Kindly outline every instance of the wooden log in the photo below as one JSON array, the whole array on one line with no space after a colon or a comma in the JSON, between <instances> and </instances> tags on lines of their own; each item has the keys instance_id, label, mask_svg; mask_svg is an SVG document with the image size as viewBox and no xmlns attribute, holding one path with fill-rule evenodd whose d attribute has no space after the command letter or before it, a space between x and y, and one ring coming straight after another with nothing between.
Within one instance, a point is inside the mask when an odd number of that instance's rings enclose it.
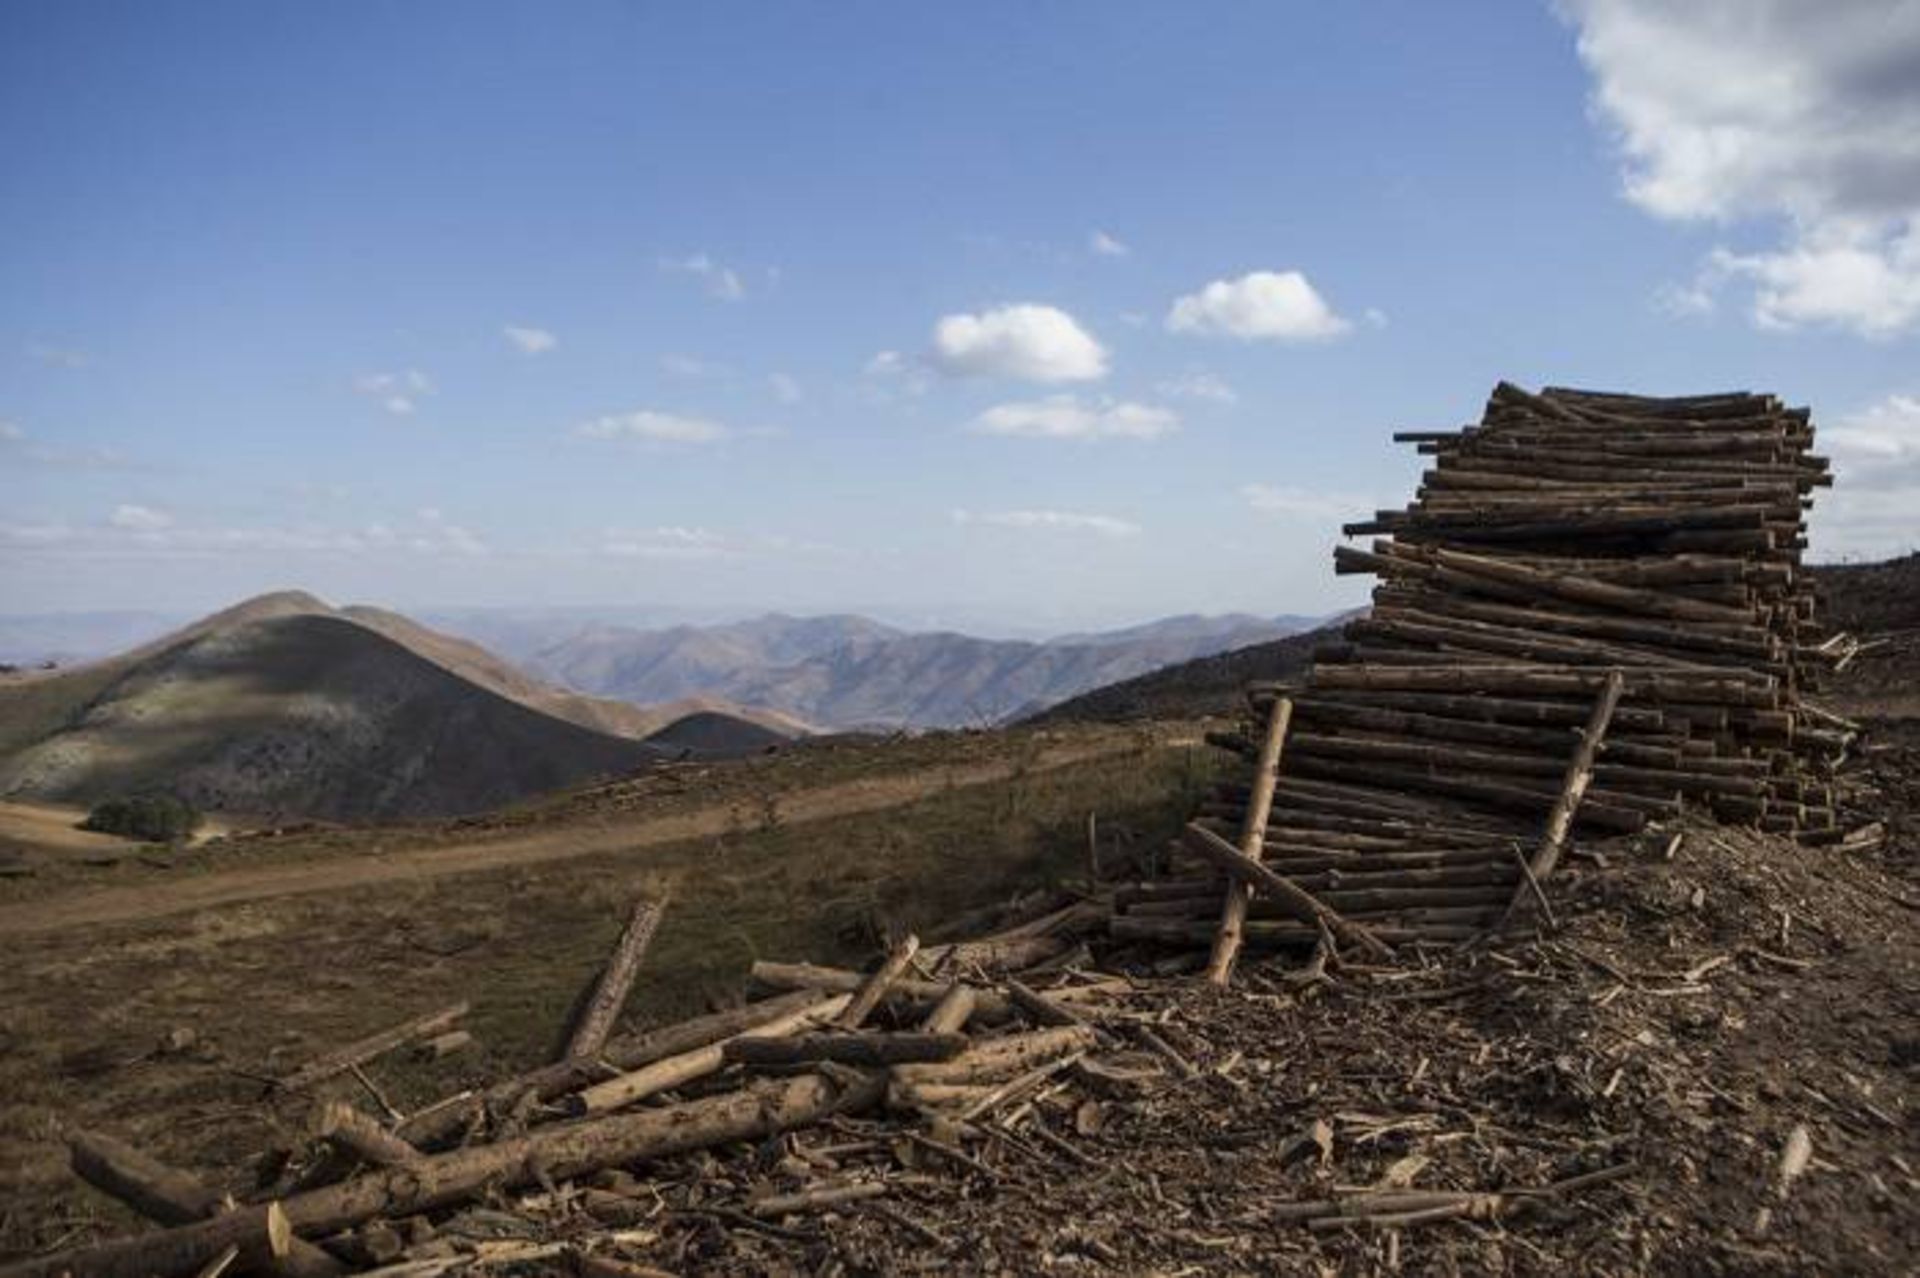
<instances>
[{"instance_id":1,"label":"wooden log","mask_svg":"<svg viewBox=\"0 0 1920 1278\"><path fill-rule=\"evenodd\" d=\"M1573 827L1576 814L1591 782L1595 756L1624 690L1624 680L1616 671L1597 697L1591 717L1568 763L1560 792L1550 813L1540 842L1528 864L1528 879L1514 895L1502 920L1503 924L1511 920L1529 895L1548 879L1556 866Z\"/></svg>"},{"instance_id":2,"label":"wooden log","mask_svg":"<svg viewBox=\"0 0 1920 1278\"><path fill-rule=\"evenodd\" d=\"M866 975L852 970L812 964L757 961L750 967L750 980L760 987L779 990L807 990L830 993L854 993L867 979ZM930 1007L942 1000L953 987L950 983L903 978L890 985L891 996L924 1008ZM975 987L973 1015L985 1022L1003 1022L1015 1013L1011 1002L999 991Z\"/></svg>"},{"instance_id":3,"label":"wooden log","mask_svg":"<svg viewBox=\"0 0 1920 1278\"><path fill-rule=\"evenodd\" d=\"M1349 920L1314 896L1267 867L1253 856L1197 824L1188 824L1183 835L1185 845L1246 886L1249 892L1259 891L1291 910L1302 921L1326 928L1341 940L1358 946L1379 957L1391 957L1391 950L1364 927ZM1243 905L1240 920L1244 922L1245 910Z\"/></svg>"},{"instance_id":4,"label":"wooden log","mask_svg":"<svg viewBox=\"0 0 1920 1278\"><path fill-rule=\"evenodd\" d=\"M324 1108L318 1127L318 1134L332 1144L374 1166L393 1167L411 1165L422 1157L421 1151L346 1102L333 1101Z\"/></svg>"},{"instance_id":5,"label":"wooden log","mask_svg":"<svg viewBox=\"0 0 1920 1278\"><path fill-rule=\"evenodd\" d=\"M1283 697L1273 700L1261 750L1251 782L1251 795L1241 833L1241 849L1247 857L1257 859L1261 852L1267 820L1292 712L1292 701ZM1252 891L1250 884L1238 879L1226 889L1218 930L1206 970L1207 979L1216 986L1228 983L1241 942L1241 933Z\"/></svg>"},{"instance_id":6,"label":"wooden log","mask_svg":"<svg viewBox=\"0 0 1920 1278\"><path fill-rule=\"evenodd\" d=\"M839 1028L848 1030L857 1029L881 1002L891 984L905 972L919 949L918 937L908 933L892 947L879 968L854 992L836 1021Z\"/></svg>"},{"instance_id":7,"label":"wooden log","mask_svg":"<svg viewBox=\"0 0 1920 1278\"><path fill-rule=\"evenodd\" d=\"M1579 727L1590 713L1591 701L1581 702L1569 699L1532 699L1460 694L1419 690L1379 691L1357 689L1340 691L1337 699L1343 703L1392 708L1413 712L1494 723ZM1668 729L1664 712L1660 708L1622 705L1616 713L1616 729L1642 733L1665 733ZM1299 700L1330 700L1318 689ZM1263 703L1256 691L1256 708Z\"/></svg>"},{"instance_id":8,"label":"wooden log","mask_svg":"<svg viewBox=\"0 0 1920 1278\"><path fill-rule=\"evenodd\" d=\"M973 1015L977 1002L976 990L968 985L955 983L935 1004L920 1026L922 1033L957 1033L963 1030Z\"/></svg>"},{"instance_id":9,"label":"wooden log","mask_svg":"<svg viewBox=\"0 0 1920 1278\"><path fill-rule=\"evenodd\" d=\"M747 1030L731 1039L660 1060L585 1088L567 1098L566 1109L575 1116L604 1113L624 1107L652 1095L679 1087L720 1071L727 1063L726 1046L742 1038L777 1038L832 1023L852 1003L853 995L830 995L777 1020Z\"/></svg>"},{"instance_id":10,"label":"wooden log","mask_svg":"<svg viewBox=\"0 0 1920 1278\"><path fill-rule=\"evenodd\" d=\"M1058 1003L1019 981L1008 977L1006 984L1009 996L1019 1010L1035 1023L1043 1027L1052 1026L1087 1025L1086 1018L1062 1003Z\"/></svg>"},{"instance_id":11,"label":"wooden log","mask_svg":"<svg viewBox=\"0 0 1920 1278\"><path fill-rule=\"evenodd\" d=\"M1519 589L1534 597L1567 599L1625 613L1674 619L1751 624L1756 620L1753 610L1724 607L1672 596L1657 590L1626 586L1571 574L1544 571L1490 556L1427 548L1416 553L1417 558L1453 572L1492 581Z\"/></svg>"},{"instance_id":12,"label":"wooden log","mask_svg":"<svg viewBox=\"0 0 1920 1278\"><path fill-rule=\"evenodd\" d=\"M744 1037L727 1042L722 1049L727 1062L757 1065L789 1065L823 1061L862 1066L887 1066L906 1063L946 1061L955 1057L968 1046L968 1037L959 1033L862 1033L805 1033L786 1038Z\"/></svg>"},{"instance_id":13,"label":"wooden log","mask_svg":"<svg viewBox=\"0 0 1920 1278\"><path fill-rule=\"evenodd\" d=\"M228 1210L228 1200L189 1174L165 1164L130 1145L99 1132L75 1128L68 1135L70 1166L82 1180L162 1225L182 1225L219 1216ZM337 1278L347 1272L347 1266L319 1247L296 1238L289 1238L280 1256L253 1254L254 1265L278 1278Z\"/></svg>"},{"instance_id":14,"label":"wooden log","mask_svg":"<svg viewBox=\"0 0 1920 1278\"><path fill-rule=\"evenodd\" d=\"M191 1175L162 1163L136 1148L102 1133L86 1130L72 1130L68 1141L71 1170L82 1180L133 1208L143 1216L163 1224L182 1224L212 1216L224 1208L224 1198Z\"/></svg>"},{"instance_id":15,"label":"wooden log","mask_svg":"<svg viewBox=\"0 0 1920 1278\"><path fill-rule=\"evenodd\" d=\"M1410 767L1370 764L1366 772L1381 784L1468 800L1505 811L1544 814L1551 809L1555 795L1551 790L1515 783L1527 778L1437 774ZM1651 816L1670 814L1675 805L1635 795L1609 791L1582 804L1577 820L1596 827L1622 833L1637 833ZM1295 767L1304 774L1342 775L1353 765L1318 759L1303 758L1295 761Z\"/></svg>"},{"instance_id":16,"label":"wooden log","mask_svg":"<svg viewBox=\"0 0 1920 1278\"><path fill-rule=\"evenodd\" d=\"M277 1080L278 1087L290 1091L304 1090L415 1040L447 1031L468 1011L469 1005L463 1001L413 1019L327 1052Z\"/></svg>"},{"instance_id":17,"label":"wooden log","mask_svg":"<svg viewBox=\"0 0 1920 1278\"><path fill-rule=\"evenodd\" d=\"M1023 970L1057 957L1071 948L1071 942L1063 936L1042 934L995 937L930 947L921 952L921 960L937 969L977 969L988 974Z\"/></svg>"},{"instance_id":18,"label":"wooden log","mask_svg":"<svg viewBox=\"0 0 1920 1278\"><path fill-rule=\"evenodd\" d=\"M978 1083L1000 1081L1020 1074L1042 1063L1090 1049L1097 1044L1097 1033L1087 1025L1072 1025L1050 1028L993 1039L975 1040L965 1052L950 1060L938 1063L899 1065L893 1071L893 1077L902 1081L920 1083Z\"/></svg>"},{"instance_id":19,"label":"wooden log","mask_svg":"<svg viewBox=\"0 0 1920 1278\"><path fill-rule=\"evenodd\" d=\"M1333 666L1314 670L1313 690L1485 692L1501 695L1534 694L1555 697L1595 694L1604 684L1610 671L1584 668L1552 668L1514 664L1477 663L1426 667ZM1673 671L1636 668L1622 672L1628 696L1771 709L1778 695L1776 680L1764 677L1742 678L1730 672L1709 675L1696 671Z\"/></svg>"},{"instance_id":20,"label":"wooden log","mask_svg":"<svg viewBox=\"0 0 1920 1278\"><path fill-rule=\"evenodd\" d=\"M1347 634L1357 640L1383 638L1500 653L1535 660L1583 664L1606 664L1758 670L1776 675L1785 673L1784 653L1777 651L1762 657L1683 648L1651 634L1660 627L1628 626L1642 636L1631 640L1593 638L1535 629L1525 618L1506 624L1445 615L1409 605L1377 599L1371 618L1349 624Z\"/></svg>"},{"instance_id":21,"label":"wooden log","mask_svg":"<svg viewBox=\"0 0 1920 1278\"><path fill-rule=\"evenodd\" d=\"M1207 945L1215 928L1210 922L1115 915L1109 922L1109 935L1120 941L1141 941L1184 946ZM1369 927L1370 932L1382 942L1395 946L1420 942L1451 943L1478 938L1487 932L1484 923L1432 923L1404 925L1389 922ZM1288 920L1249 920L1244 928L1244 939L1246 946L1311 949L1322 941L1322 933L1315 927Z\"/></svg>"},{"instance_id":22,"label":"wooden log","mask_svg":"<svg viewBox=\"0 0 1920 1278\"><path fill-rule=\"evenodd\" d=\"M657 930L665 909L665 903L643 898L635 902L630 916L600 974L562 1054L562 1059L597 1057L602 1052L631 989L645 954Z\"/></svg>"},{"instance_id":23,"label":"wooden log","mask_svg":"<svg viewBox=\"0 0 1920 1278\"><path fill-rule=\"evenodd\" d=\"M497 1083L476 1094L449 1099L422 1111L398 1124L396 1134L419 1147L435 1147L460 1132L489 1111L508 1111L526 1097L549 1102L618 1073L637 1069L652 1062L703 1047L816 1004L820 991L800 986L774 997L636 1034L612 1038L598 1060L572 1060L553 1063Z\"/></svg>"},{"instance_id":24,"label":"wooden log","mask_svg":"<svg viewBox=\"0 0 1920 1278\"><path fill-rule=\"evenodd\" d=\"M415 1167L380 1171L293 1196L273 1206L299 1235L312 1237L350 1228L375 1217L398 1218L464 1201L491 1185L510 1190L546 1178L560 1182L605 1168L674 1155L736 1141L757 1141L840 1114L855 1113L879 1103L884 1089L879 1077L859 1077L844 1088L822 1075L810 1074L672 1106L538 1129L521 1137L428 1157ZM251 1208L169 1230L30 1258L0 1270L0 1278L56 1278L68 1274L100 1278L172 1278L192 1272L232 1242L251 1243L267 1231L266 1208Z\"/></svg>"}]
</instances>

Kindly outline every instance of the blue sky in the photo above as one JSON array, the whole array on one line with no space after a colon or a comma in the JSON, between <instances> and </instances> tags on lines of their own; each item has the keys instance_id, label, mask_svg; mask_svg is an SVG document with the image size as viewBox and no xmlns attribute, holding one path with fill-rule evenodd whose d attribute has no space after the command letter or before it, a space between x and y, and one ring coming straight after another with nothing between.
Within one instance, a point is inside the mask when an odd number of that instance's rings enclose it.
<instances>
[{"instance_id":1,"label":"blue sky","mask_svg":"<svg viewBox=\"0 0 1920 1278\"><path fill-rule=\"evenodd\" d=\"M721 611L860 609L898 620L1020 629L1110 624L1181 611L1316 611L1355 602L1363 585L1330 574L1339 521L1409 497L1419 466L1387 433L1470 421L1497 378L1677 393L1750 386L1814 405L1861 495L1841 488L1816 544L1836 556L1910 550L1920 478L1920 188L1916 6L1863 4L1816 29L1789 3L1170 5L81 3L0 8L0 611L211 607L279 585L390 605L645 603Z\"/></svg>"}]
</instances>

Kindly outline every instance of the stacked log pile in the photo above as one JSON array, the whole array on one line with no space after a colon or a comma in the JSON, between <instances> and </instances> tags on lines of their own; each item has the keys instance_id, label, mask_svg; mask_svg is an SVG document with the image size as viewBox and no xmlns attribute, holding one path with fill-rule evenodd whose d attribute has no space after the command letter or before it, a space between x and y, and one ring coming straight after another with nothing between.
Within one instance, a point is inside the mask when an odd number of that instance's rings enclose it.
<instances>
[{"instance_id":1,"label":"stacked log pile","mask_svg":"<svg viewBox=\"0 0 1920 1278\"><path fill-rule=\"evenodd\" d=\"M1536 395L1502 382L1477 427L1395 435L1433 459L1411 504L1344 527L1347 536L1378 535L1370 548L1337 547L1336 572L1377 574L1371 610L1318 652L1303 686L1252 689L1253 731L1222 742L1258 760L1254 784L1224 786L1203 809L1176 877L1121 890L1111 928L1117 937L1215 943L1215 974L1236 926L1248 941L1310 944L1337 936L1274 892L1248 899L1249 875L1228 865L1206 836L1222 836L1381 942L1453 942L1478 935L1536 893L1572 828L1629 834L1690 804L1813 844L1838 838L1831 779L1853 727L1803 700L1824 668L1846 657L1845 638L1816 643L1813 583L1800 564L1812 491L1831 482L1806 409L1748 393L1662 399L1551 388Z\"/></svg>"}]
</instances>

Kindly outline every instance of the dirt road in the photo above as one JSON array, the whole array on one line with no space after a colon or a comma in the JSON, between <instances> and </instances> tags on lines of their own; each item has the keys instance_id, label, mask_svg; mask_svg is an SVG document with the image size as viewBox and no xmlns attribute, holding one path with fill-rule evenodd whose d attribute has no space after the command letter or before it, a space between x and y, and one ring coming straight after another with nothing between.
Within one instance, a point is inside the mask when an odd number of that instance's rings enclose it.
<instances>
[{"instance_id":1,"label":"dirt road","mask_svg":"<svg viewBox=\"0 0 1920 1278\"><path fill-rule=\"evenodd\" d=\"M729 802L633 822L582 823L526 834L487 837L373 854L353 853L308 862L219 871L192 878L94 890L0 907L0 936L16 936L146 920L241 902L404 882L646 848L722 834L737 826L739 806ZM1137 744L1118 738L1097 743L1052 747L1024 764L1010 760L937 767L790 791L776 796L782 822L793 824L900 807L944 789L1002 782L1020 771L1045 772L1137 749Z\"/></svg>"}]
</instances>

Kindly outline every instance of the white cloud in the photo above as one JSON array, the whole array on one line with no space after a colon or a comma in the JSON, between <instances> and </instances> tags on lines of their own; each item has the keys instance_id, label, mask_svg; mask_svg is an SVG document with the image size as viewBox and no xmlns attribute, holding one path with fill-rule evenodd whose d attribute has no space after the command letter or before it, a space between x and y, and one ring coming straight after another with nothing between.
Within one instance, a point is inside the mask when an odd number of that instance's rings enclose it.
<instances>
[{"instance_id":1,"label":"white cloud","mask_svg":"<svg viewBox=\"0 0 1920 1278\"><path fill-rule=\"evenodd\" d=\"M1832 326L1880 338L1920 325L1920 7L1909 0L1857 0L1829 5L1790 0L1562 0L1562 10L1579 28L1579 53L1594 77L1596 111L1611 126L1623 160L1625 194L1655 217L1679 221L1780 220L1786 228L1783 242L1751 253L1717 249L1699 281L1676 292L1686 311L1701 313L1698 295L1738 280L1752 287L1751 317L1766 327Z\"/></svg>"},{"instance_id":2,"label":"white cloud","mask_svg":"<svg viewBox=\"0 0 1920 1278\"><path fill-rule=\"evenodd\" d=\"M717 262L705 252L697 252L682 258L663 257L657 263L662 271L689 274L701 280L712 297L727 301L738 301L746 295L746 289L740 272L736 269ZM770 279L777 279L777 272L770 272Z\"/></svg>"},{"instance_id":3,"label":"white cloud","mask_svg":"<svg viewBox=\"0 0 1920 1278\"><path fill-rule=\"evenodd\" d=\"M799 381L791 375L780 372L775 372L768 375L768 385L775 398L782 404L791 405L801 402L804 397L803 389Z\"/></svg>"},{"instance_id":4,"label":"white cloud","mask_svg":"<svg viewBox=\"0 0 1920 1278\"><path fill-rule=\"evenodd\" d=\"M84 368L91 363L91 357L85 352L77 349L61 347L35 341L26 347L27 356L37 362L49 366L70 369Z\"/></svg>"},{"instance_id":5,"label":"white cloud","mask_svg":"<svg viewBox=\"0 0 1920 1278\"><path fill-rule=\"evenodd\" d=\"M1124 257L1129 255L1131 251L1128 245L1103 230L1095 229L1090 234L1088 240L1088 250L1097 256L1114 257Z\"/></svg>"},{"instance_id":6,"label":"white cloud","mask_svg":"<svg viewBox=\"0 0 1920 1278\"><path fill-rule=\"evenodd\" d=\"M1179 416L1167 409L1126 401L1101 400L1087 401L1068 393L1032 401L1004 403L987 409L970 422L969 429L979 433L996 435L1089 440L1108 438L1154 439L1178 430Z\"/></svg>"},{"instance_id":7,"label":"white cloud","mask_svg":"<svg viewBox=\"0 0 1920 1278\"><path fill-rule=\"evenodd\" d=\"M361 374L353 379L352 385L355 392L378 401L387 412L399 417L414 414L419 398L435 393L435 387L431 379L419 369L409 369L399 372L380 372Z\"/></svg>"},{"instance_id":8,"label":"white cloud","mask_svg":"<svg viewBox=\"0 0 1920 1278\"><path fill-rule=\"evenodd\" d=\"M866 397L878 403L891 403L897 394L917 398L926 394L930 386L931 377L925 362L908 356L897 350L882 350L873 355L862 368L863 392Z\"/></svg>"},{"instance_id":9,"label":"white cloud","mask_svg":"<svg viewBox=\"0 0 1920 1278\"><path fill-rule=\"evenodd\" d=\"M423 510L418 523L400 529L378 521L354 530L323 525L210 527L181 526L170 514L146 506L119 505L101 525L83 528L64 524L0 526L0 543L39 553L86 559L117 558L203 558L212 556L313 554L389 556L396 553L477 557L490 553L485 543L468 529Z\"/></svg>"},{"instance_id":10,"label":"white cloud","mask_svg":"<svg viewBox=\"0 0 1920 1278\"><path fill-rule=\"evenodd\" d=\"M108 519L109 525L124 530L142 532L154 532L172 527L175 521L171 515L155 508L137 504L120 504L115 507Z\"/></svg>"},{"instance_id":11,"label":"white cloud","mask_svg":"<svg viewBox=\"0 0 1920 1278\"><path fill-rule=\"evenodd\" d=\"M1865 410L1843 420L1840 426L1820 429L1818 433L1820 443L1838 458L1850 458L1867 465L1874 459L1920 462L1920 396L1894 394Z\"/></svg>"},{"instance_id":12,"label":"white cloud","mask_svg":"<svg viewBox=\"0 0 1920 1278\"><path fill-rule=\"evenodd\" d=\"M1920 507L1920 394L1892 394L1831 426L1818 429L1818 443L1833 459L1835 490L1817 499L1810 523L1811 545L1820 558L1880 558L1920 549L1920 523L1913 515Z\"/></svg>"},{"instance_id":13,"label":"white cloud","mask_svg":"<svg viewBox=\"0 0 1920 1278\"><path fill-rule=\"evenodd\" d=\"M1292 271L1254 271L1234 279L1214 280L1196 292L1176 299L1165 321L1169 331L1242 339L1293 342L1333 339L1351 330L1351 323L1335 313L1302 273Z\"/></svg>"},{"instance_id":14,"label":"white cloud","mask_svg":"<svg viewBox=\"0 0 1920 1278\"><path fill-rule=\"evenodd\" d=\"M528 355L538 355L555 349L559 344L557 336L551 332L540 328L509 325L502 328L503 336L521 352Z\"/></svg>"},{"instance_id":15,"label":"white cloud","mask_svg":"<svg viewBox=\"0 0 1920 1278\"><path fill-rule=\"evenodd\" d=\"M23 441L26 437L26 431L15 423L0 419L0 441L13 442Z\"/></svg>"},{"instance_id":16,"label":"white cloud","mask_svg":"<svg viewBox=\"0 0 1920 1278\"><path fill-rule=\"evenodd\" d=\"M1156 391L1163 397L1193 399L1228 405L1238 403L1238 396L1231 386L1216 375L1202 370L1194 370L1173 378L1163 380L1156 384Z\"/></svg>"},{"instance_id":17,"label":"white cloud","mask_svg":"<svg viewBox=\"0 0 1920 1278\"><path fill-rule=\"evenodd\" d=\"M734 539L705 528L678 526L664 526L646 530L634 531L606 529L601 544L602 553L613 557L664 560L706 560L737 557L745 553L744 547Z\"/></svg>"},{"instance_id":18,"label":"white cloud","mask_svg":"<svg viewBox=\"0 0 1920 1278\"><path fill-rule=\"evenodd\" d=\"M1111 538L1122 538L1137 535L1141 530L1139 525L1127 520L1107 515L1065 512L1052 510L1015 510L992 512L972 512L961 509L952 512L952 522L961 525L975 524L999 528L1023 530L1057 530L1073 532L1088 532Z\"/></svg>"},{"instance_id":19,"label":"white cloud","mask_svg":"<svg viewBox=\"0 0 1920 1278\"><path fill-rule=\"evenodd\" d=\"M1097 380L1107 373L1107 351L1071 315L1057 308L1036 304L1012 304L976 314L954 314L941 318L935 326L931 359L935 367L950 375L1004 377L1046 383Z\"/></svg>"},{"instance_id":20,"label":"white cloud","mask_svg":"<svg viewBox=\"0 0 1920 1278\"><path fill-rule=\"evenodd\" d=\"M1375 506L1367 497L1287 485L1248 483L1240 488L1241 495L1254 510L1267 514L1318 521L1348 521L1371 513Z\"/></svg>"},{"instance_id":21,"label":"white cloud","mask_svg":"<svg viewBox=\"0 0 1920 1278\"><path fill-rule=\"evenodd\" d=\"M601 416L576 426L573 433L586 438L606 440L627 439L656 443L693 445L716 442L728 438L733 432L727 427L714 421L648 410Z\"/></svg>"}]
</instances>

